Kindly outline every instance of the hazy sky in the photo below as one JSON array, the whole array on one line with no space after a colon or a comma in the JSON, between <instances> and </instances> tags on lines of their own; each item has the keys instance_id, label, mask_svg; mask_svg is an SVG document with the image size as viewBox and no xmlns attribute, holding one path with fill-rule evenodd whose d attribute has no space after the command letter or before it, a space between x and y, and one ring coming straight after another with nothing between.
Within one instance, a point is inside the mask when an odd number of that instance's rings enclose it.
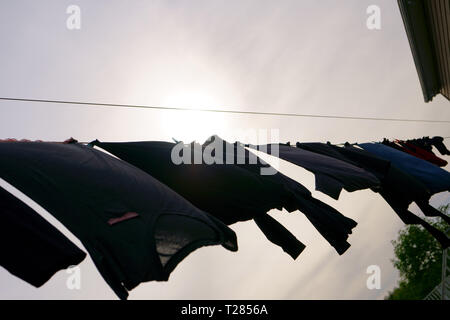
<instances>
[{"instance_id":1,"label":"hazy sky","mask_svg":"<svg viewBox=\"0 0 450 320\"><path fill-rule=\"evenodd\" d=\"M0 0L0 96L7 97L217 109L369 117L450 120L450 102L441 96L435 97L432 103L425 104L396 1L257 0L65 1ZM352 246L342 257L338 255L299 212L290 214L273 211L273 215L308 246L296 261L270 243L252 221L232 225L238 236L239 250L236 254L217 246L199 249L186 258L173 272L169 281L144 283L130 293L131 299L380 299L395 286L398 276L390 261L393 257L392 241L403 224L380 196L368 190L351 193L343 192L338 202L315 191L313 174L282 161L280 170L309 188L316 197L330 204L359 223L349 240ZM22 138L61 141L71 136L81 141L97 139L108 141L157 140L202 141L213 133L231 141L245 129L279 129L280 141L330 141L336 143L378 141L384 138L410 138L428 135L450 136L449 124L299 118L176 111L129 109L0 101L0 138ZM89 257L81 265L82 290L66 289L67 272L61 271L38 290L0 268L0 299L116 299L97 271ZM369 290L366 286L366 267L377 264L381 269L381 290ZM373 3L381 8L381 30L368 30L366 8ZM73 4L81 7L81 30L68 30L66 8ZM82 244L55 219L37 206L32 206L82 248ZM450 201L449 193L434 196L432 204L436 206ZM33 204L28 198L21 196L29 204Z\"/></svg>"}]
</instances>

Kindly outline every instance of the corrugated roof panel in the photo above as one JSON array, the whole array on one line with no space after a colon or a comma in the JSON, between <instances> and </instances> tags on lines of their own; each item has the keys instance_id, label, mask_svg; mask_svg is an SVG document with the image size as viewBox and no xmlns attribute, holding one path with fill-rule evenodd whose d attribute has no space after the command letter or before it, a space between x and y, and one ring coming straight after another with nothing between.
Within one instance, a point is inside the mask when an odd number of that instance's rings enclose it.
<instances>
[{"instance_id":1,"label":"corrugated roof panel","mask_svg":"<svg viewBox=\"0 0 450 320\"><path fill-rule=\"evenodd\" d=\"M440 92L450 100L450 33L449 29L450 23L450 0L429 0L424 2L427 10L427 15L429 22L430 33L432 34L438 74L440 82Z\"/></svg>"},{"instance_id":2,"label":"corrugated roof panel","mask_svg":"<svg viewBox=\"0 0 450 320\"><path fill-rule=\"evenodd\" d=\"M450 0L398 0L399 6L408 38L424 96L426 102L430 101L436 94L440 93L450 100Z\"/></svg>"}]
</instances>

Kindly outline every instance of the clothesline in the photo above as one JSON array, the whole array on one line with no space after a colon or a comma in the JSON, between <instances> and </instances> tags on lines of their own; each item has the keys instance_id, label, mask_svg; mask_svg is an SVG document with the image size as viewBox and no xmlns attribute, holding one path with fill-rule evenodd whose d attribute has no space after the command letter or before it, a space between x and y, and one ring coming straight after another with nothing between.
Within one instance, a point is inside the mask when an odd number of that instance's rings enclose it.
<instances>
[{"instance_id":1,"label":"clothesline","mask_svg":"<svg viewBox=\"0 0 450 320\"><path fill-rule=\"evenodd\" d=\"M63 141L48 141L36 140L40 142L57 143L63 143ZM86 144L86 145L91 143L92 141L76 141L81 144ZM334 145L342 145L342 146L346 144L347 143L334 143ZM177 139L172 138L176 143L181 142L180 140L175 140ZM0 137L0 142L8 140L9 139L1 139ZM441 137L444 139L450 139L450 135L449 137ZM358 144L356 143L349 143L352 145ZM248 145L250 144L245 144L246 147L250 146ZM376 141L371 141L374 142L376 143ZM21 141L26 141L24 140L23 140ZM19 139L18 141L20 141Z\"/></svg>"},{"instance_id":2,"label":"clothesline","mask_svg":"<svg viewBox=\"0 0 450 320\"><path fill-rule=\"evenodd\" d=\"M250 115L275 116L297 117L318 118L353 120L383 121L406 122L440 123L450 123L450 120L407 119L397 118L360 117L356 116L319 115L315 114L284 113L272 112L246 111L235 110L194 108L170 107L143 105L128 104L106 103L74 101L60 100L38 99L24 98L0 97L0 100L7 101L43 103L66 104L74 105L106 107L127 108L152 109L182 111L193 111L217 113L239 114Z\"/></svg>"}]
</instances>

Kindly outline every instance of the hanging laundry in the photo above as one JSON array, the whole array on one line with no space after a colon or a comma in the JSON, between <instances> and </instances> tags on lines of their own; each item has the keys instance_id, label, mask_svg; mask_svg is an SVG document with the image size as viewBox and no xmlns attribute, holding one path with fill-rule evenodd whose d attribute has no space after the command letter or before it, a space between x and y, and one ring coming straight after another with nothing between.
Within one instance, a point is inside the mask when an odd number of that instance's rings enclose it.
<instances>
[{"instance_id":1,"label":"hanging laundry","mask_svg":"<svg viewBox=\"0 0 450 320\"><path fill-rule=\"evenodd\" d=\"M104 279L121 299L126 299L129 291L136 287L139 283L147 281L167 281L171 272L189 253L202 246L219 244L232 251L237 251L236 235L231 229L212 216L196 208L172 190L136 167L90 147L73 142L68 144L25 142L8 142L0 143L0 176L39 204L60 221L81 240Z\"/></svg>"},{"instance_id":2,"label":"hanging laundry","mask_svg":"<svg viewBox=\"0 0 450 320\"><path fill-rule=\"evenodd\" d=\"M260 174L260 166L256 165L242 166L235 163L231 164L223 160L223 163L199 164L185 162L175 164L171 156L174 149L181 149L181 157L188 159L202 159L208 144L202 145L194 143L188 145L165 142L150 142L105 143L97 140L91 143L144 170L179 193L198 207L212 214L227 224L254 219L269 240L278 245L295 259L305 247L300 242L275 220L266 215L268 211L275 208L280 210L284 208L290 212L297 210L301 210L319 231L336 250L340 254L346 251L350 245L346 241L356 223L329 206L313 198L310 193L305 187L280 173L266 176Z\"/></svg>"},{"instance_id":3,"label":"hanging laundry","mask_svg":"<svg viewBox=\"0 0 450 320\"><path fill-rule=\"evenodd\" d=\"M445 138L438 136L432 137L434 138L425 137L417 139L411 139L406 141L429 152L432 152L432 148L433 146L438 150L441 155L450 155L450 151L447 148L443 142Z\"/></svg>"},{"instance_id":4,"label":"hanging laundry","mask_svg":"<svg viewBox=\"0 0 450 320\"><path fill-rule=\"evenodd\" d=\"M20 200L4 189L0 187L0 216L1 220L0 227L0 265L14 275L36 287L40 287L45 283L57 272L61 270L80 263L84 260L86 254L81 250L59 231L36 212Z\"/></svg>"},{"instance_id":5,"label":"hanging laundry","mask_svg":"<svg viewBox=\"0 0 450 320\"><path fill-rule=\"evenodd\" d=\"M408 174L414 177L426 186L431 193L433 194L445 191L450 191L450 173L424 160L413 156L380 143L363 143L358 145L369 152L389 161L399 169Z\"/></svg>"},{"instance_id":6,"label":"hanging laundry","mask_svg":"<svg viewBox=\"0 0 450 320\"><path fill-rule=\"evenodd\" d=\"M418 158L425 160L438 166L443 167L449 163L447 161L438 157L431 151L426 150L421 148L422 147L417 146L411 142L399 140L392 142L386 139L384 139L382 143L393 148L407 153Z\"/></svg>"},{"instance_id":7,"label":"hanging laundry","mask_svg":"<svg viewBox=\"0 0 450 320\"><path fill-rule=\"evenodd\" d=\"M433 153L423 149L409 142L406 142L400 141L400 144L405 147L407 153L427 161L436 165L440 167L445 167L448 163L447 161L439 157L438 157Z\"/></svg>"},{"instance_id":8,"label":"hanging laundry","mask_svg":"<svg viewBox=\"0 0 450 320\"><path fill-rule=\"evenodd\" d=\"M284 175L276 170L252 152L246 149L242 143L237 142L230 144L216 135L208 139L203 145L205 149L212 145L219 146L225 151L222 156L224 164L227 159L233 159L235 164L240 167L250 171L257 175L261 175L264 168L264 178L278 184L280 188L290 190L302 191L302 199L291 204L286 204L285 207L290 212L297 210L301 211L328 242L336 249L338 253L342 254L348 249L349 245L344 239L346 240L351 231L356 225L354 221L346 217L330 206L312 197L311 192L296 181ZM333 221L337 228L333 232L329 222ZM346 235L342 234L342 230L346 230ZM338 234L337 238L332 234Z\"/></svg>"},{"instance_id":9,"label":"hanging laundry","mask_svg":"<svg viewBox=\"0 0 450 320\"><path fill-rule=\"evenodd\" d=\"M320 191L335 199L338 199L342 188L349 192L370 188L375 188L380 185L380 181L372 174L363 169L341 160L313 152L300 148L294 147L288 144L280 144L276 145L272 144L257 146L257 149L268 153L272 153L272 148L279 147L279 158L285 160L301 167L315 174L316 190Z\"/></svg>"},{"instance_id":10,"label":"hanging laundry","mask_svg":"<svg viewBox=\"0 0 450 320\"><path fill-rule=\"evenodd\" d=\"M372 188L372 190L379 193L397 214L402 221L406 224L417 224L421 225L433 235L441 244L445 248L449 246L450 242L446 235L425 221L408 210L409 206L414 200L426 216L439 216L448 222L450 221L448 217L428 204L431 194L427 187L413 177L396 168L390 161L381 158L365 150L346 144L345 147L340 147L329 144L317 143L297 143L298 148L304 148L310 151L333 157L360 167L376 176L381 182L380 188Z\"/></svg>"},{"instance_id":11,"label":"hanging laundry","mask_svg":"<svg viewBox=\"0 0 450 320\"><path fill-rule=\"evenodd\" d=\"M383 158L391 162L391 167L396 170L397 178L391 181L390 185L397 185L400 190L396 189L397 195L401 190L405 192L404 199L413 200L419 207L426 216L435 217L440 217L448 223L450 223L450 217L433 207L428 203L431 196L437 193L450 190L450 173L422 159L410 155L401 151L396 150L380 143L368 143L359 145L367 151L381 158ZM395 182L403 181L399 184Z\"/></svg>"},{"instance_id":12,"label":"hanging laundry","mask_svg":"<svg viewBox=\"0 0 450 320\"><path fill-rule=\"evenodd\" d=\"M385 145L398 150L404 152L404 148L395 142L391 141L388 139L384 138L382 142L381 143Z\"/></svg>"},{"instance_id":13,"label":"hanging laundry","mask_svg":"<svg viewBox=\"0 0 450 320\"><path fill-rule=\"evenodd\" d=\"M208 212L228 225L240 221L245 221L261 215L274 207L281 209L281 204L284 196L281 190L270 184L265 184L261 178L237 167L224 165L188 164L175 165L172 161L171 156L172 150L176 144L167 142L140 142L118 143L103 143L96 140L93 144L130 163L142 169L174 190L201 209ZM274 219L267 217L261 217L258 221L259 225L264 225L263 230L270 240L280 246L295 259L306 247L299 241L286 229ZM183 148L182 152L186 152L189 158L202 158L201 145L194 145Z\"/></svg>"}]
</instances>

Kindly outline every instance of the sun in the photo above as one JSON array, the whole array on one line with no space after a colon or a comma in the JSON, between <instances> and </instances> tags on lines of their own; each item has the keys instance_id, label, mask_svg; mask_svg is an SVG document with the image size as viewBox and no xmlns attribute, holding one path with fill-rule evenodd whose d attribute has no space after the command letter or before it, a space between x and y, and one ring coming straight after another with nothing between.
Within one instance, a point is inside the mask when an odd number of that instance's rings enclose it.
<instances>
[{"instance_id":1,"label":"sun","mask_svg":"<svg viewBox=\"0 0 450 320\"><path fill-rule=\"evenodd\" d=\"M210 136L214 134L221 134L227 130L228 124L227 117L222 113L203 111L196 111L200 109L205 110L220 109L219 101L213 97L207 94L199 92L188 92L180 92L168 96L164 103L164 107L175 108L185 108L191 110L165 110L163 114L161 125L166 134L177 140L187 143L194 141L203 142Z\"/></svg>"}]
</instances>

